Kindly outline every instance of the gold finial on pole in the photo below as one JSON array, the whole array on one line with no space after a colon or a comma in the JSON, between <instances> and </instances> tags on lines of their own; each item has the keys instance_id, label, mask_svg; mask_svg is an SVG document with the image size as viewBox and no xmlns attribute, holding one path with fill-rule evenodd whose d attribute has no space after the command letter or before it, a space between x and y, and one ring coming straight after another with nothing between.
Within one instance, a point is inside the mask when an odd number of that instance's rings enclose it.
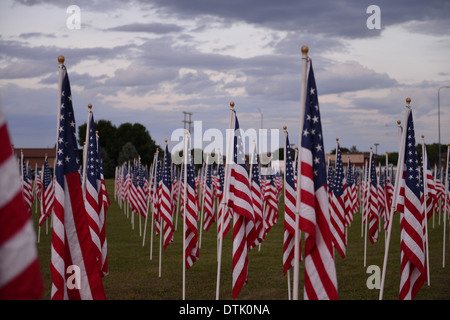
<instances>
[{"instance_id":1,"label":"gold finial on pole","mask_svg":"<svg viewBox=\"0 0 450 320\"><path fill-rule=\"evenodd\" d=\"M301 51L303 55L307 55L309 50L308 46L302 46Z\"/></svg>"},{"instance_id":2,"label":"gold finial on pole","mask_svg":"<svg viewBox=\"0 0 450 320\"><path fill-rule=\"evenodd\" d=\"M230 103L230 107L233 108L234 108L234 103L232 100Z\"/></svg>"},{"instance_id":3,"label":"gold finial on pole","mask_svg":"<svg viewBox=\"0 0 450 320\"><path fill-rule=\"evenodd\" d=\"M59 64L62 64L60 65L64 64L65 60L65 57L61 55L61 56L58 57L58 60Z\"/></svg>"},{"instance_id":4,"label":"gold finial on pole","mask_svg":"<svg viewBox=\"0 0 450 320\"><path fill-rule=\"evenodd\" d=\"M421 135L422 139L424 139L424 135Z\"/></svg>"}]
</instances>

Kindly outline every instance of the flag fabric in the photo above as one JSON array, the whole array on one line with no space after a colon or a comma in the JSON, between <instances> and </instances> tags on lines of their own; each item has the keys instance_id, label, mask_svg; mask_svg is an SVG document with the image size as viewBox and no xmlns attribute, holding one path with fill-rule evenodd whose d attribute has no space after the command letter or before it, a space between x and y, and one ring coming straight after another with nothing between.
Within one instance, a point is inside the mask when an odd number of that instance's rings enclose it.
<instances>
[{"instance_id":1,"label":"flag fabric","mask_svg":"<svg viewBox=\"0 0 450 320\"><path fill-rule=\"evenodd\" d=\"M86 166L85 189L85 199L84 203L86 209L89 228L93 243L94 243L97 251L96 256L101 256L100 224L100 212L99 210L101 203L99 203L100 186L100 175L98 169L97 141L95 133L95 125L92 110L89 110L88 117L88 122L86 136L87 141L85 146L86 148L86 158L85 162Z\"/></svg>"},{"instance_id":2,"label":"flag fabric","mask_svg":"<svg viewBox=\"0 0 450 320\"><path fill-rule=\"evenodd\" d=\"M41 200L40 204L41 208L40 211L39 226L42 226L43 222L46 220L53 210L54 194L53 179L52 174L50 168L48 164L48 159L46 156L44 164L42 175L43 175L41 187L42 188L41 195Z\"/></svg>"},{"instance_id":3,"label":"flag fabric","mask_svg":"<svg viewBox=\"0 0 450 320\"><path fill-rule=\"evenodd\" d=\"M55 188L54 211L51 257L51 275L52 281L51 300L74 299L106 299L102 282L100 269L101 257L96 249L90 233L87 214L84 204L79 171L78 147L75 132L76 127L69 80L68 75L63 65L63 78L60 96L59 125L57 145L57 155L55 173Z\"/></svg>"},{"instance_id":4,"label":"flag fabric","mask_svg":"<svg viewBox=\"0 0 450 320\"><path fill-rule=\"evenodd\" d=\"M251 250L254 247L262 243L264 236L264 227L263 210L262 212L263 205L263 201L260 182L260 176L258 164L256 156L256 150L254 150L253 155L253 162L251 165L252 174L251 177L251 186L252 202L255 219L255 240L249 249Z\"/></svg>"},{"instance_id":5,"label":"flag fabric","mask_svg":"<svg viewBox=\"0 0 450 320\"><path fill-rule=\"evenodd\" d=\"M277 190L275 183L274 175L270 174L271 175L266 175L266 186L264 194L264 239L272 228L277 222L279 215L278 209Z\"/></svg>"},{"instance_id":6,"label":"flag fabric","mask_svg":"<svg viewBox=\"0 0 450 320\"><path fill-rule=\"evenodd\" d=\"M421 177L423 177L424 189L424 195L426 199L426 214L427 220L430 219L433 213L436 199L436 193L435 184L431 170L429 161L426 149L424 142L422 145L422 160L421 173Z\"/></svg>"},{"instance_id":7,"label":"flag fabric","mask_svg":"<svg viewBox=\"0 0 450 320\"><path fill-rule=\"evenodd\" d=\"M215 215L213 211L213 198L212 173L211 175L212 165L208 163L205 166L205 180L203 196L203 204L204 216L203 227L205 231L208 231L211 225L215 220Z\"/></svg>"},{"instance_id":8,"label":"flag fabric","mask_svg":"<svg viewBox=\"0 0 450 320\"><path fill-rule=\"evenodd\" d=\"M255 234L254 225L255 221L252 202L250 185L244 155L243 143L238 120L235 110L233 108L234 116L234 122L232 128L234 129L233 150L233 160L229 162L231 168L229 198L229 205L233 214L233 242L232 265L232 296L234 300L248 279L248 252L251 245L255 239Z\"/></svg>"},{"instance_id":9,"label":"flag fabric","mask_svg":"<svg viewBox=\"0 0 450 320\"><path fill-rule=\"evenodd\" d=\"M331 189L330 214L330 227L334 246L343 259L345 258L346 252L346 215L347 215L345 206L346 198L346 184L340 148L339 144L337 142L335 172Z\"/></svg>"},{"instance_id":10,"label":"flag fabric","mask_svg":"<svg viewBox=\"0 0 450 320\"><path fill-rule=\"evenodd\" d=\"M16 159L12 148L8 130L6 118L3 113L2 107L0 105L0 300L17 300L40 299L43 293L44 287L39 265L38 254L36 246L36 237L30 216L23 204L22 186Z\"/></svg>"},{"instance_id":11,"label":"flag fabric","mask_svg":"<svg viewBox=\"0 0 450 320\"><path fill-rule=\"evenodd\" d=\"M304 258L305 266L304 298L311 300L337 299L337 279L333 252L332 237L330 229L330 220L328 204L327 180L320 113L315 80L311 61L308 57L308 64L305 109L304 123L301 132L300 169L299 185L301 190L300 205L300 228L305 234Z\"/></svg>"},{"instance_id":12,"label":"flag fabric","mask_svg":"<svg viewBox=\"0 0 450 320\"><path fill-rule=\"evenodd\" d=\"M367 212L368 216L366 219L366 223L369 223L369 239L373 245L378 239L378 228L379 224L378 203L378 189L377 176L375 167L374 156L373 152L371 150L370 157L370 175L368 183L368 191L367 189L368 195L367 202L368 210Z\"/></svg>"},{"instance_id":13,"label":"flag fabric","mask_svg":"<svg viewBox=\"0 0 450 320\"><path fill-rule=\"evenodd\" d=\"M412 112L409 107L406 111L406 134L402 137L406 137L404 142L404 157L402 161L404 176L402 183L404 190L404 199L402 199L404 206L403 216L401 220L401 277L399 298L402 300L412 300L415 296L422 286L426 278L425 253L424 244L425 240L424 229L424 213L421 201L420 180L419 176L420 172L415 145L416 145Z\"/></svg>"},{"instance_id":14,"label":"flag fabric","mask_svg":"<svg viewBox=\"0 0 450 320\"><path fill-rule=\"evenodd\" d=\"M284 225L283 250L283 272L285 276L290 268L294 266L294 252L295 244L296 220L295 216L296 204L296 196L295 179L291 155L291 149L288 134L286 131L285 148L286 152L285 161L285 169L284 192L284 206L285 210Z\"/></svg>"},{"instance_id":15,"label":"flag fabric","mask_svg":"<svg viewBox=\"0 0 450 320\"><path fill-rule=\"evenodd\" d=\"M219 240L220 234L222 234L222 238L223 240L230 230L231 224L231 210L226 203L222 206L222 201L225 194L224 190L225 186L224 187L225 181L224 183L225 176L224 167L222 162L219 158L218 170L219 182L219 186L217 191L218 193L218 205L219 203L218 212L218 232L217 236ZM224 214L223 219L223 227L222 225L222 214ZM222 233L222 227L224 232ZM224 211L224 206L225 208L225 214Z\"/></svg>"},{"instance_id":16,"label":"flag fabric","mask_svg":"<svg viewBox=\"0 0 450 320\"><path fill-rule=\"evenodd\" d=\"M32 187L31 174L27 163L25 163L25 159L23 156L23 152L22 155L22 183L23 197L26 209L31 215L31 209L33 201L33 191Z\"/></svg>"},{"instance_id":17,"label":"flag fabric","mask_svg":"<svg viewBox=\"0 0 450 320\"><path fill-rule=\"evenodd\" d=\"M101 155L101 149L99 141L99 136L97 130L96 132L97 148L98 164L98 168L100 175L101 187L100 194L99 196L103 204L105 214L110 204L110 202L106 187L106 185L104 177L103 167Z\"/></svg>"},{"instance_id":18,"label":"flag fabric","mask_svg":"<svg viewBox=\"0 0 450 320\"><path fill-rule=\"evenodd\" d=\"M161 192L160 205L160 212L162 220L164 224L163 226L164 244L164 250L173 240L173 232L174 230L172 213L171 188L172 183L171 180L171 175L170 154L168 150L168 145L166 144L164 156L164 164L162 176Z\"/></svg>"},{"instance_id":19,"label":"flag fabric","mask_svg":"<svg viewBox=\"0 0 450 320\"><path fill-rule=\"evenodd\" d=\"M97 158L96 162L97 164L98 176L100 180L100 184L98 184L99 191L98 195L99 213L99 227L100 231L99 235L100 239L102 260L102 276L108 275L109 271L108 272L107 249L106 226L106 212L110 204L109 198L107 194L106 186L104 178L102 161L101 157L99 139L98 133L96 130L97 154Z\"/></svg>"},{"instance_id":20,"label":"flag fabric","mask_svg":"<svg viewBox=\"0 0 450 320\"><path fill-rule=\"evenodd\" d=\"M189 269L199 258L198 229L197 223L199 207L198 206L198 199L195 185L194 168L193 163L192 165L190 148L187 149L187 160L183 166L185 167L184 172L186 179L183 174L184 195L183 193L185 210L184 215L185 226L184 224L185 234L184 233L185 240L185 258L186 268Z\"/></svg>"},{"instance_id":21,"label":"flag fabric","mask_svg":"<svg viewBox=\"0 0 450 320\"><path fill-rule=\"evenodd\" d=\"M357 187L355 181L355 177L353 167L351 163L350 159L348 159L348 169L347 171L346 182L347 198L345 203L346 211L346 224L349 225L353 221L353 217L356 212L358 208L356 203L357 201Z\"/></svg>"}]
</instances>

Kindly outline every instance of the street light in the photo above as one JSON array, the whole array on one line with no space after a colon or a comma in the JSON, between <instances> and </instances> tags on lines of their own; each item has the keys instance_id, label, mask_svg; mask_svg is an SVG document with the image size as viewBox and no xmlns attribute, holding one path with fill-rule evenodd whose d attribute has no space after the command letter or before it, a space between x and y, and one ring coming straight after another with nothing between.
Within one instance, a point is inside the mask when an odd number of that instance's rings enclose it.
<instances>
[{"instance_id":1,"label":"street light","mask_svg":"<svg viewBox=\"0 0 450 320\"><path fill-rule=\"evenodd\" d=\"M441 147L440 130L440 90L444 88L450 88L450 86L443 86L438 89L438 144L439 162L439 170L441 170ZM441 178L442 180L442 177Z\"/></svg>"},{"instance_id":2,"label":"street light","mask_svg":"<svg viewBox=\"0 0 450 320\"><path fill-rule=\"evenodd\" d=\"M261 115L261 129L263 129L263 114L260 108L257 108L259 111Z\"/></svg>"}]
</instances>

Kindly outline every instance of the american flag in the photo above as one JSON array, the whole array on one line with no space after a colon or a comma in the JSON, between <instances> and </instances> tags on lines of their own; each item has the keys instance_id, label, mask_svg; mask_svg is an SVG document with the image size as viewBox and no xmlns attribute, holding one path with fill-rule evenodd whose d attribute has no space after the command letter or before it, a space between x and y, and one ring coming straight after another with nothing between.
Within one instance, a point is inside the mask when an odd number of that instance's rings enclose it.
<instances>
[{"instance_id":1,"label":"american flag","mask_svg":"<svg viewBox=\"0 0 450 320\"><path fill-rule=\"evenodd\" d=\"M205 231L208 231L211 225L215 219L215 215L213 211L213 200L212 177L211 173L212 165L208 163L205 166L205 181L203 197L204 219L203 227Z\"/></svg>"},{"instance_id":2,"label":"american flag","mask_svg":"<svg viewBox=\"0 0 450 320\"><path fill-rule=\"evenodd\" d=\"M63 65L63 78L60 96L59 125L57 145L57 155L55 173L55 192L51 264L51 276L52 280L51 299L55 300L70 299L105 299L100 269L101 258L92 240L88 224L88 217L84 204L79 171L78 149L75 131L76 127L69 80L68 75ZM80 279L68 287L67 283L72 281L73 274L79 270Z\"/></svg>"},{"instance_id":3,"label":"american flag","mask_svg":"<svg viewBox=\"0 0 450 320\"><path fill-rule=\"evenodd\" d=\"M366 217L366 224L369 220L369 239L373 245L373 243L377 242L378 238L378 227L379 223L378 204L378 187L377 176L375 167L374 156L373 151L371 151L370 156L370 175L368 183L368 196L367 200L368 212L368 220Z\"/></svg>"},{"instance_id":4,"label":"american flag","mask_svg":"<svg viewBox=\"0 0 450 320\"><path fill-rule=\"evenodd\" d=\"M307 79L304 123L301 132L301 147L299 159L301 163L299 168L301 197L300 218L299 228L305 233L305 248L304 252L305 268L304 298L311 300L337 299L337 279L333 252L332 237L330 229L330 219L328 205L327 181L321 121L315 80L311 61L308 57L309 72Z\"/></svg>"},{"instance_id":5,"label":"american flag","mask_svg":"<svg viewBox=\"0 0 450 320\"><path fill-rule=\"evenodd\" d=\"M185 258L186 268L189 269L199 258L198 229L197 224L198 214L198 199L195 186L194 167L191 160L191 153L190 148L187 148L187 153L185 159L187 159L184 164L184 173L183 177L184 193L184 203L185 209L184 213L185 247Z\"/></svg>"},{"instance_id":6,"label":"american flag","mask_svg":"<svg viewBox=\"0 0 450 320\"><path fill-rule=\"evenodd\" d=\"M251 186L253 209L255 217L255 233L256 235L254 243L249 247L250 251L254 247L258 245L263 242L264 236L264 225L262 208L263 204L263 200L261 190L259 169L257 159L256 150L254 150L253 155L253 162L251 165L252 174L251 177Z\"/></svg>"},{"instance_id":7,"label":"american flag","mask_svg":"<svg viewBox=\"0 0 450 320\"><path fill-rule=\"evenodd\" d=\"M386 153L386 160L385 181L385 186L384 184L385 194L386 208L387 212L385 212L384 230L385 228L386 232L388 230L390 215L391 208L392 204L392 200L394 191L394 187L392 183L391 175L393 175L393 173L390 174L388 168L388 156Z\"/></svg>"},{"instance_id":8,"label":"american flag","mask_svg":"<svg viewBox=\"0 0 450 320\"><path fill-rule=\"evenodd\" d=\"M41 196L41 205L39 221L39 226L41 226L51 213L53 209L54 195L53 179L52 174L50 168L48 164L48 159L46 156L43 168L43 174L42 172L43 177L41 187L42 187Z\"/></svg>"},{"instance_id":9,"label":"american flag","mask_svg":"<svg viewBox=\"0 0 450 320\"><path fill-rule=\"evenodd\" d=\"M17 161L12 148L8 130L6 117L4 116L2 107L0 105L0 222L0 300L16 300L41 299L44 290L43 281L41 275L36 244L36 236L33 228L33 224L29 214L24 207L21 182Z\"/></svg>"},{"instance_id":10,"label":"american flag","mask_svg":"<svg viewBox=\"0 0 450 320\"><path fill-rule=\"evenodd\" d=\"M100 180L99 192L98 196L99 210L99 219L100 237L102 260L102 273L104 276L108 274L107 248L106 229L106 212L110 204L109 198L107 194L106 186L104 178L102 161L101 157L99 140L98 131L96 131L97 153L97 162L98 168L97 168Z\"/></svg>"},{"instance_id":11,"label":"american flag","mask_svg":"<svg viewBox=\"0 0 450 320\"><path fill-rule=\"evenodd\" d=\"M224 183L225 176L223 162L220 155L219 159L218 170L219 182L219 186L217 190L218 198L218 205L219 203L218 210L218 232L217 236L219 240L219 238L222 231L222 217L224 206L222 205L222 201L225 194L224 189ZM224 239L230 229L231 223L230 225L231 219L231 211L225 203L225 208L226 212L223 218L223 230L222 239Z\"/></svg>"},{"instance_id":12,"label":"american flag","mask_svg":"<svg viewBox=\"0 0 450 320\"><path fill-rule=\"evenodd\" d=\"M168 146L166 142L164 157L164 164L162 176L161 192L160 205L160 212L164 226L163 224L164 246L164 250L173 240L173 232L174 230L172 213L171 188L171 175L170 154L168 150Z\"/></svg>"},{"instance_id":13,"label":"american flag","mask_svg":"<svg viewBox=\"0 0 450 320\"><path fill-rule=\"evenodd\" d=\"M98 251L98 255L101 256L100 224L100 213L99 209L101 205L99 202L99 197L101 185L100 176L98 168L97 141L95 133L95 125L92 110L89 110L86 139L87 139L86 148L87 146L86 155L86 170L85 193L85 207L88 214L88 223L92 239Z\"/></svg>"},{"instance_id":14,"label":"american flag","mask_svg":"<svg viewBox=\"0 0 450 320\"><path fill-rule=\"evenodd\" d=\"M264 195L264 239L272 228L277 222L279 215L278 208L277 193L277 189L275 185L274 178L273 174L271 174L266 176L267 181L265 190Z\"/></svg>"},{"instance_id":15,"label":"american flag","mask_svg":"<svg viewBox=\"0 0 450 320\"><path fill-rule=\"evenodd\" d=\"M348 159L348 166L346 179L347 191L347 197L345 205L346 207L346 224L349 225L353 220L353 215L356 213L357 209L357 205L355 205L357 200L357 192L353 167L351 163L350 159Z\"/></svg>"},{"instance_id":16,"label":"american flag","mask_svg":"<svg viewBox=\"0 0 450 320\"><path fill-rule=\"evenodd\" d=\"M137 212L142 216L145 218L147 217L147 203L148 189L146 186L146 181L144 171L144 167L142 164L141 159L142 158L138 157L137 168L137 175L136 194L136 198Z\"/></svg>"},{"instance_id":17,"label":"american flag","mask_svg":"<svg viewBox=\"0 0 450 320\"><path fill-rule=\"evenodd\" d=\"M295 179L291 155L291 149L288 134L286 131L285 148L286 152L285 161L285 170L284 193L284 206L285 210L284 225L283 254L283 271L285 276L287 272L294 264L294 256L295 238L296 226L295 222L296 196L296 191L294 179Z\"/></svg>"},{"instance_id":18,"label":"american flag","mask_svg":"<svg viewBox=\"0 0 450 320\"><path fill-rule=\"evenodd\" d=\"M26 163L22 153L21 152L22 162L22 170L23 196L25 204L27 210L31 215L31 209L33 201L33 190L32 186L31 173L29 169L28 162Z\"/></svg>"},{"instance_id":19,"label":"american flag","mask_svg":"<svg viewBox=\"0 0 450 320\"><path fill-rule=\"evenodd\" d=\"M399 296L401 300L407 300L414 299L416 294L422 286L426 278L425 256L424 243L425 238L424 231L424 213L421 201L420 180L420 171L417 158L413 118L411 109L407 107L406 114L407 118L405 139L404 144L404 159L402 164L404 168L403 172L405 173L403 182L404 188L404 213L401 222L401 273L400 292Z\"/></svg>"},{"instance_id":20,"label":"american flag","mask_svg":"<svg viewBox=\"0 0 450 320\"><path fill-rule=\"evenodd\" d=\"M250 184L245 161L243 144L237 116L233 108L234 116L234 122L232 128L234 129L233 152L233 160L229 162L231 167L230 184L229 205L233 213L233 236L232 281L232 296L234 300L248 279L248 253L250 245L254 242L256 236L254 228L255 221L252 202Z\"/></svg>"},{"instance_id":21,"label":"american flag","mask_svg":"<svg viewBox=\"0 0 450 320\"><path fill-rule=\"evenodd\" d=\"M343 259L346 255L346 217L347 213L345 208L346 194L347 192L341 153L339 143L337 143L335 173L333 178L330 206L330 227L334 246Z\"/></svg>"},{"instance_id":22,"label":"american flag","mask_svg":"<svg viewBox=\"0 0 450 320\"><path fill-rule=\"evenodd\" d=\"M98 164L98 169L100 174L101 186L100 196L102 203L103 201L104 212L106 213L107 210L110 205L110 202L106 187L104 176L102 159L101 156L101 147L100 147L98 131L96 131L97 146Z\"/></svg>"},{"instance_id":23,"label":"american flag","mask_svg":"<svg viewBox=\"0 0 450 320\"><path fill-rule=\"evenodd\" d=\"M421 173L421 177L423 177L424 189L424 194L426 201L426 209L427 221L432 216L434 209L436 194L435 184L431 170L429 160L427 154L425 143L423 141L422 146L422 160Z\"/></svg>"}]
</instances>

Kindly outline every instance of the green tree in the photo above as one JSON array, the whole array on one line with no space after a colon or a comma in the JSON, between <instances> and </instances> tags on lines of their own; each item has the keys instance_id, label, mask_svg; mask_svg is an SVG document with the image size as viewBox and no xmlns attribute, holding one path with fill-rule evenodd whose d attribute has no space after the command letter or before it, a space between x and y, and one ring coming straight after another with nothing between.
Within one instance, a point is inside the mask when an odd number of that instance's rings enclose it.
<instances>
[{"instance_id":1,"label":"green tree","mask_svg":"<svg viewBox=\"0 0 450 320\"><path fill-rule=\"evenodd\" d=\"M131 161L138 158L139 155L136 149L132 143L131 142L127 142L127 143L122 146L124 147L122 147L118 157L118 161L119 165L123 164L124 162Z\"/></svg>"}]
</instances>

